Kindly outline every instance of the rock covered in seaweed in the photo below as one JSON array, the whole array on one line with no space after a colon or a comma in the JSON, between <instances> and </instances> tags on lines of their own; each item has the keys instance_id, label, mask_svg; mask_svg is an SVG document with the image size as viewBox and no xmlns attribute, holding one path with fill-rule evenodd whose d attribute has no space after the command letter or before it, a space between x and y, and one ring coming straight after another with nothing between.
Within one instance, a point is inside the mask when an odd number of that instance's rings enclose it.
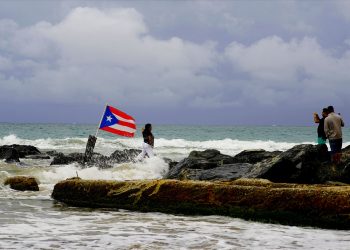
<instances>
[{"instance_id":1,"label":"rock covered in seaweed","mask_svg":"<svg viewBox=\"0 0 350 250\"><path fill-rule=\"evenodd\" d=\"M34 177L26 176L16 176L12 177L8 177L4 182L4 185L10 185L10 188L21 191L39 191L38 183L36 179Z\"/></svg>"},{"instance_id":2,"label":"rock covered in seaweed","mask_svg":"<svg viewBox=\"0 0 350 250\"><path fill-rule=\"evenodd\" d=\"M293 225L315 226L325 228L350 229L350 186L304 185L280 183L274 183L267 180L251 179L241 179L231 182L182 181L176 180L113 181L79 180L68 180L56 183L51 197L72 206L87 207L116 208L143 211L157 211L171 213L200 214L212 214L232 216L247 219Z\"/></svg>"}]
</instances>

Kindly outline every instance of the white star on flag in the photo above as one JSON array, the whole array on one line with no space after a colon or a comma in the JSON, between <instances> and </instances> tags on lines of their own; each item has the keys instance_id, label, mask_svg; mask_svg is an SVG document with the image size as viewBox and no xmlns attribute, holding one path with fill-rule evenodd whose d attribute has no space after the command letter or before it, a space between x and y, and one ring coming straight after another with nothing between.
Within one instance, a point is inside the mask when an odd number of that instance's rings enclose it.
<instances>
[{"instance_id":1,"label":"white star on flag","mask_svg":"<svg viewBox=\"0 0 350 250\"><path fill-rule=\"evenodd\" d=\"M111 122L112 121L112 117L111 116L107 116L106 120L107 118L107 121Z\"/></svg>"}]
</instances>

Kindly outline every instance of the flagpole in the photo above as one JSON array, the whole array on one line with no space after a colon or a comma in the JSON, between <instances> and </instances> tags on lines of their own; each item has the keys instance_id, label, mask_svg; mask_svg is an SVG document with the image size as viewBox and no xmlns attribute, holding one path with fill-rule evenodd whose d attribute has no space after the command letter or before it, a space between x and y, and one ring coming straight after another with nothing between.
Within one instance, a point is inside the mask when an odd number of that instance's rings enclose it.
<instances>
[{"instance_id":1,"label":"flagpole","mask_svg":"<svg viewBox=\"0 0 350 250\"><path fill-rule=\"evenodd\" d=\"M96 131L95 137L97 138L97 134L98 134L101 123L104 116L107 105L107 104L106 102L104 109L99 123Z\"/></svg>"}]
</instances>

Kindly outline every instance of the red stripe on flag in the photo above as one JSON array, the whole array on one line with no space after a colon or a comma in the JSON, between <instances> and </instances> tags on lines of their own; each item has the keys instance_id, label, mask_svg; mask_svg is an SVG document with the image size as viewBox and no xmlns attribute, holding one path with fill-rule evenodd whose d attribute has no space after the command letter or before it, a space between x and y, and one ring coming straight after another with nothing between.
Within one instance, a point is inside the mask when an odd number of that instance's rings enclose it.
<instances>
[{"instance_id":1,"label":"red stripe on flag","mask_svg":"<svg viewBox=\"0 0 350 250\"><path fill-rule=\"evenodd\" d=\"M117 124L122 125L120 126L125 126L131 128L136 129L136 125L131 123L126 122L119 120Z\"/></svg>"},{"instance_id":2,"label":"red stripe on flag","mask_svg":"<svg viewBox=\"0 0 350 250\"><path fill-rule=\"evenodd\" d=\"M119 116L120 116L125 119L134 120L134 118L127 114L111 106L108 106L111 112Z\"/></svg>"},{"instance_id":3,"label":"red stripe on flag","mask_svg":"<svg viewBox=\"0 0 350 250\"><path fill-rule=\"evenodd\" d=\"M108 127L104 127L99 129L112 133L117 134L123 136L130 137L134 137L134 133L131 133L115 129Z\"/></svg>"}]
</instances>

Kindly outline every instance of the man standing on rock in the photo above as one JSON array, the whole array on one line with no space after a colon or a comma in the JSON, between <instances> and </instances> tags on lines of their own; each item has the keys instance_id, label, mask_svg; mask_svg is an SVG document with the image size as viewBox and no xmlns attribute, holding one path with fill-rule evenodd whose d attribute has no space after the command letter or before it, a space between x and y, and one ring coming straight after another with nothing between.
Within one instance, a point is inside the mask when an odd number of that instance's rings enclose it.
<instances>
[{"instance_id":1,"label":"man standing on rock","mask_svg":"<svg viewBox=\"0 0 350 250\"><path fill-rule=\"evenodd\" d=\"M342 117L338 114L335 113L334 110L333 106L330 106L326 109L328 109L328 115L325 119L324 124L324 130L327 137L329 141L331 152L332 162L339 164L341 159L342 139L342 128L344 124Z\"/></svg>"}]
</instances>

